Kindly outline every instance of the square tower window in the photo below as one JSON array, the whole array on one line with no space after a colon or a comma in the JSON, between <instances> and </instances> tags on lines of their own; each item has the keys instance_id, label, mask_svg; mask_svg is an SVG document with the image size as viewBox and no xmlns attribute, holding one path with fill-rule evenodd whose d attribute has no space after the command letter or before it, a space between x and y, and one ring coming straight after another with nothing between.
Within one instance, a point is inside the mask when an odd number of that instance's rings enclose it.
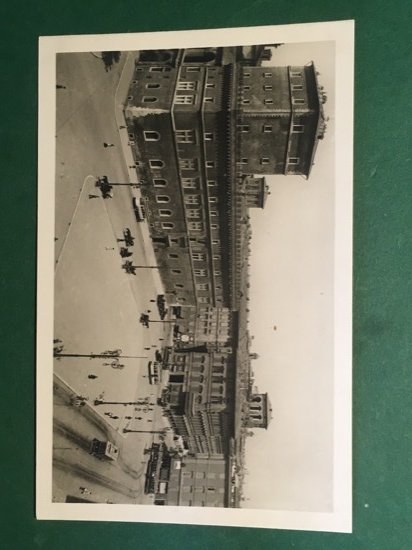
<instances>
[{"instance_id":1,"label":"square tower window","mask_svg":"<svg viewBox=\"0 0 412 550\"><path fill-rule=\"evenodd\" d=\"M186 195L184 199L186 204L191 205L196 205L200 204L200 196L198 195Z\"/></svg>"},{"instance_id":2,"label":"square tower window","mask_svg":"<svg viewBox=\"0 0 412 550\"><path fill-rule=\"evenodd\" d=\"M194 96L192 95L177 95L175 98L175 102L176 104L187 105L193 105L194 101Z\"/></svg>"},{"instance_id":3,"label":"square tower window","mask_svg":"<svg viewBox=\"0 0 412 550\"><path fill-rule=\"evenodd\" d=\"M183 188L190 189L197 189L198 187L198 179L196 178L182 178L182 184Z\"/></svg>"},{"instance_id":4,"label":"square tower window","mask_svg":"<svg viewBox=\"0 0 412 550\"><path fill-rule=\"evenodd\" d=\"M176 130L175 134L177 143L189 143L193 144L196 143L196 138L195 131L190 129L191 130Z\"/></svg>"},{"instance_id":5,"label":"square tower window","mask_svg":"<svg viewBox=\"0 0 412 550\"><path fill-rule=\"evenodd\" d=\"M197 84L197 82L193 81L179 81L177 85L177 90L182 91L192 91L196 90Z\"/></svg>"},{"instance_id":6,"label":"square tower window","mask_svg":"<svg viewBox=\"0 0 412 550\"><path fill-rule=\"evenodd\" d=\"M197 170L198 166L198 162L197 159L179 159L180 168L183 170Z\"/></svg>"},{"instance_id":7,"label":"square tower window","mask_svg":"<svg viewBox=\"0 0 412 550\"><path fill-rule=\"evenodd\" d=\"M187 214L187 218L194 219L201 219L201 210L199 209L187 209L186 214Z\"/></svg>"}]
</instances>

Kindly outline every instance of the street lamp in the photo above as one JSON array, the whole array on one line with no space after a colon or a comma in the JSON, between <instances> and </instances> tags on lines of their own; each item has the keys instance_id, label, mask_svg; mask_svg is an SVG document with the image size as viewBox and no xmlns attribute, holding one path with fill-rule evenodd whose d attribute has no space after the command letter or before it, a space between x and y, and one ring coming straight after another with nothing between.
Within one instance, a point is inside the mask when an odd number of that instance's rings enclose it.
<instances>
[{"instance_id":1,"label":"street lamp","mask_svg":"<svg viewBox=\"0 0 412 550\"><path fill-rule=\"evenodd\" d=\"M113 363L118 364L116 360L121 359L147 359L149 356L140 356L122 355L122 349L109 350L99 353L94 353L92 352L88 354L70 353L64 353L64 345L59 345L54 347L53 356L58 359L63 357L68 358L78 358L101 359L105 359L112 358L113 362L109 364L113 367Z\"/></svg>"}]
</instances>

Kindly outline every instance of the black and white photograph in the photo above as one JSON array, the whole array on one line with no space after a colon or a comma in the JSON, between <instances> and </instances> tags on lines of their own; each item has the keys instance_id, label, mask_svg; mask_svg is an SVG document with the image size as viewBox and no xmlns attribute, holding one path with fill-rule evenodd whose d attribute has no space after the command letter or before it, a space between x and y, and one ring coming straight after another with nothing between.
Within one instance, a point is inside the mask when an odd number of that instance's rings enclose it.
<instances>
[{"instance_id":1,"label":"black and white photograph","mask_svg":"<svg viewBox=\"0 0 412 550\"><path fill-rule=\"evenodd\" d=\"M37 375L37 516L41 519L139 521L335 531L351 532L351 356L353 21L267 27L118 35L44 37L40 39Z\"/></svg>"}]
</instances>

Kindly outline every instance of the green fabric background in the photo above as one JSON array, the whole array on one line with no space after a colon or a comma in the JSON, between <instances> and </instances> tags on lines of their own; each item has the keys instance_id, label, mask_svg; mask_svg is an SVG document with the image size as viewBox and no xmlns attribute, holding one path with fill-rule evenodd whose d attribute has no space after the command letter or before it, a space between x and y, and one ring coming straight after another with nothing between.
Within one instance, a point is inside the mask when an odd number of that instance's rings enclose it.
<instances>
[{"instance_id":1,"label":"green fabric background","mask_svg":"<svg viewBox=\"0 0 412 550\"><path fill-rule=\"evenodd\" d=\"M259 549L412 549L411 516L411 339L410 302L411 292L411 126L412 114L411 27L412 3L407 0L350 0L340 3L334 0L262 0L250 1L182 0L54 1L21 2L2 2L0 17L2 30L1 67L2 118L0 128L2 158L1 211L1 332L0 336L2 372L1 395L1 511L0 547L10 549L140 548ZM37 39L39 35L76 34L204 28L350 19L356 19L355 205L354 348L354 533L349 535L268 530L140 524L36 521L34 508L35 380L35 307L37 116ZM42 296L36 298L41 308Z\"/></svg>"}]
</instances>

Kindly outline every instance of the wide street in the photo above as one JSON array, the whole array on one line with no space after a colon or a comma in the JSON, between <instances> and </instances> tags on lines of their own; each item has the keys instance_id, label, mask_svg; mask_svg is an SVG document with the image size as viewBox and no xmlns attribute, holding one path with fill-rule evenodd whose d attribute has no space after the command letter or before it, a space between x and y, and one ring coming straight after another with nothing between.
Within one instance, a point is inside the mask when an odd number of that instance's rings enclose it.
<instances>
[{"instance_id":1,"label":"wide street","mask_svg":"<svg viewBox=\"0 0 412 550\"><path fill-rule=\"evenodd\" d=\"M137 183L136 173L130 166L133 161L127 142L127 131L122 127L121 108L134 65L134 54L123 52L119 63L107 72L102 61L93 53L59 55L57 61L57 88L56 141L55 292L54 336L63 347L62 357L55 358L53 499L60 501L69 494L79 496L79 487L93 485L91 500L98 502L146 502L147 498L142 495L144 448L157 436L153 433L166 425L156 401L161 388L148 383L148 362L170 339L170 323L155 322L145 329L139 322L140 313L150 311L150 320L160 321L155 300L162 288L157 269L143 267L154 265L155 259L146 223L137 223L132 206L132 198L140 196L139 190L128 186L115 186L113 198L103 199L95 185L96 177L106 175L111 183ZM114 465L89 456L87 446L94 437L102 438L109 436L120 445L120 460ZM135 244L129 248L132 264L140 266L135 275L127 274L122 266L125 260L120 256L120 248L125 246L123 232L126 228L130 229ZM86 357L108 350L119 350L119 359ZM77 394L85 398L86 406L81 410L72 405L69 397ZM150 433L122 433L124 428ZM143 407L138 405L144 398L148 404ZM103 147L104 142L111 143L113 147ZM104 403L95 405L96 398Z\"/></svg>"}]
</instances>

